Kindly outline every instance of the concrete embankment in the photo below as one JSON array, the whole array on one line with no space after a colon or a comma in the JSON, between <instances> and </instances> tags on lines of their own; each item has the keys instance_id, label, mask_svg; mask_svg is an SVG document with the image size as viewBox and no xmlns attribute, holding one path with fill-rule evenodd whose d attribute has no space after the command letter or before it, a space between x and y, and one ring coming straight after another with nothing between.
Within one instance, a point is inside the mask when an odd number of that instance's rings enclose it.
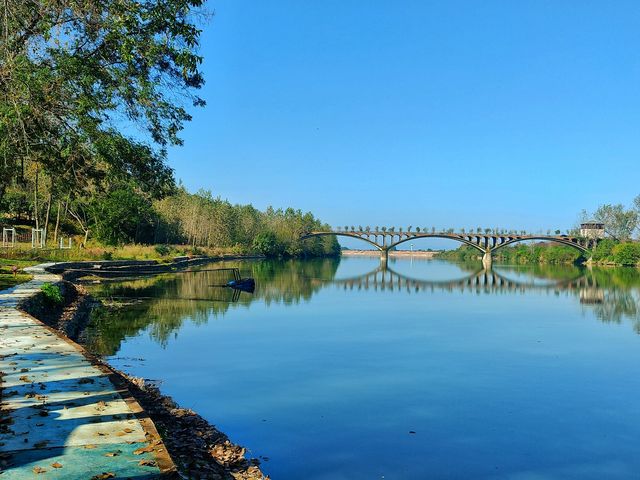
<instances>
[{"instance_id":1,"label":"concrete embankment","mask_svg":"<svg viewBox=\"0 0 640 480\"><path fill-rule=\"evenodd\" d=\"M176 475L176 470L153 424L136 401L108 370L92 362L77 345L17 308L20 302L38 293L44 283L59 281L59 276L46 272L44 264L28 269L34 280L0 293L0 369L2 373L0 415L0 467L2 480L10 479L43 478L51 479L170 478Z\"/></svg>"}]
</instances>

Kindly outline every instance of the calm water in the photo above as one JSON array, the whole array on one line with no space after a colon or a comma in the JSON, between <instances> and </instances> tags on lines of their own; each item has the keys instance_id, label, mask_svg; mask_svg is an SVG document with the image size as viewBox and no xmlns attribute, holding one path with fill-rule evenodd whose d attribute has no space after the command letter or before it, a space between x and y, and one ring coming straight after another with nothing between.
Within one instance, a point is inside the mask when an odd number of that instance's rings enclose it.
<instances>
[{"instance_id":1,"label":"calm water","mask_svg":"<svg viewBox=\"0 0 640 480\"><path fill-rule=\"evenodd\" d=\"M477 478L516 479L640 479L640 279L636 270L580 270L576 268L521 268L496 266L493 273L479 272L478 267L414 259L390 260L390 271L380 271L377 258L346 258L340 260L225 263L257 278L257 292L233 298L233 292L210 286L220 282L219 274L203 272L91 285L95 295L138 299L115 314L96 315L90 330L90 348L109 357L114 365L134 375L162 381L162 390L186 407L192 407L256 456L268 457L262 468L275 480Z\"/></svg>"}]
</instances>

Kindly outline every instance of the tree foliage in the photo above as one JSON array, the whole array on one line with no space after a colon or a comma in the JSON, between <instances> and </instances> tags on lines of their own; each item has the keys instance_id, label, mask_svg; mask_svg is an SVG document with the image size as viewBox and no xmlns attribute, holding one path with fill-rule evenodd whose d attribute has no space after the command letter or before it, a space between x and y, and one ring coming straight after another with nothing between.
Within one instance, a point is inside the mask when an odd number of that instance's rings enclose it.
<instances>
[{"instance_id":1,"label":"tree foliage","mask_svg":"<svg viewBox=\"0 0 640 480\"><path fill-rule=\"evenodd\" d=\"M592 216L595 220L604 224L605 232L612 237L619 241L624 241L630 239L637 227L640 218L639 211L634 208L628 209L622 204L603 204L598 207ZM590 220L588 212L582 211L581 218L582 221Z\"/></svg>"},{"instance_id":2,"label":"tree foliage","mask_svg":"<svg viewBox=\"0 0 640 480\"><path fill-rule=\"evenodd\" d=\"M202 58L196 53L200 32L195 23L195 16L203 0L4 0L1 18L0 50L0 198L12 181L22 182L27 165L32 162L69 191L88 190L108 178L135 179L141 189L160 195L172 187L172 172L165 162L165 146L181 144L178 134L184 122L191 119L184 104L202 105L203 101L192 92L204 83L198 68ZM137 138L123 134L123 127L138 127Z\"/></svg>"},{"instance_id":3,"label":"tree foliage","mask_svg":"<svg viewBox=\"0 0 640 480\"><path fill-rule=\"evenodd\" d=\"M246 249L256 248L261 253L271 256L288 256L295 257L307 255L316 256L339 254L339 244L334 237L315 238L299 241L302 235L314 230L329 229L329 226L322 223L311 214L289 208L283 210L270 207L262 212L249 205L234 205L226 200L213 197L211 192L202 190L192 195L181 188L176 194L155 202L154 207L157 217L156 231L153 242L158 243L185 243L195 246L210 246L228 247L239 246Z\"/></svg>"},{"instance_id":4,"label":"tree foliage","mask_svg":"<svg viewBox=\"0 0 640 480\"><path fill-rule=\"evenodd\" d=\"M613 249L613 257L615 262L620 265L629 266L634 266L640 264L640 244L636 243L623 243L616 245Z\"/></svg>"}]
</instances>

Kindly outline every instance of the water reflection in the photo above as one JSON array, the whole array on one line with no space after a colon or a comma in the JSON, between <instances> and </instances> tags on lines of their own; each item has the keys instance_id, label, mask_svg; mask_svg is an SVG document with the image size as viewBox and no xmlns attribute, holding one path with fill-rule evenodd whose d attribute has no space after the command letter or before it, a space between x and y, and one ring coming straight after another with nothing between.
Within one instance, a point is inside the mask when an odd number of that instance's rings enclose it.
<instances>
[{"instance_id":1,"label":"water reflection","mask_svg":"<svg viewBox=\"0 0 640 480\"><path fill-rule=\"evenodd\" d=\"M256 302L290 305L308 301L323 288L335 288L348 291L373 291L409 294L428 294L436 292L457 292L480 295L521 294L532 292L574 296L584 308L592 310L597 318L604 322L620 323L627 319L632 321L634 330L640 334L640 273L635 269L583 269L575 267L536 266L527 268L499 266L490 271L478 269L476 265L456 265L456 278L430 279L429 268L421 272L420 279L413 271L405 274L406 266L403 262L387 265L374 266L371 270L341 278L337 276L340 259L316 259L305 261L246 261L224 262L202 267L203 271L126 280L106 281L87 285L92 293L118 308L115 316L112 310L97 311L86 333L86 341L92 351L105 355L114 355L125 338L137 335L142 329L148 329L152 338L164 345L171 336L176 337L184 321L201 324L222 316L231 308L245 308ZM211 287L223 281L217 273L209 270L215 267L227 268L238 267L242 276L253 276L257 282L255 294Z\"/></svg>"}]
</instances>

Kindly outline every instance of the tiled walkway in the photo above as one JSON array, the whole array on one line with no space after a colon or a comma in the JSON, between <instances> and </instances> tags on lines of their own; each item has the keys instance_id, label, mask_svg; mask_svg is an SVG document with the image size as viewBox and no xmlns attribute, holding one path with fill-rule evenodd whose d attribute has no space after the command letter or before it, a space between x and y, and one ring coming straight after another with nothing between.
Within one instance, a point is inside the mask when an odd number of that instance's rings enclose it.
<instances>
[{"instance_id":1,"label":"tiled walkway","mask_svg":"<svg viewBox=\"0 0 640 480\"><path fill-rule=\"evenodd\" d=\"M45 282L57 282L60 278L44 271L45 264L29 269L35 278L31 281L0 293L0 370L4 375L1 386L3 390L1 408L9 417L0 417L9 431L3 431L0 425L0 462L4 459L8 462L3 468L0 464L0 480L19 479L93 479L121 478L142 479L161 478L161 467L170 466L170 461L148 420L139 420L140 406L128 397L127 391L116 388L106 372L91 363L82 353L78 346L54 333L38 321L16 309L18 302L38 292Z\"/></svg>"}]
</instances>

